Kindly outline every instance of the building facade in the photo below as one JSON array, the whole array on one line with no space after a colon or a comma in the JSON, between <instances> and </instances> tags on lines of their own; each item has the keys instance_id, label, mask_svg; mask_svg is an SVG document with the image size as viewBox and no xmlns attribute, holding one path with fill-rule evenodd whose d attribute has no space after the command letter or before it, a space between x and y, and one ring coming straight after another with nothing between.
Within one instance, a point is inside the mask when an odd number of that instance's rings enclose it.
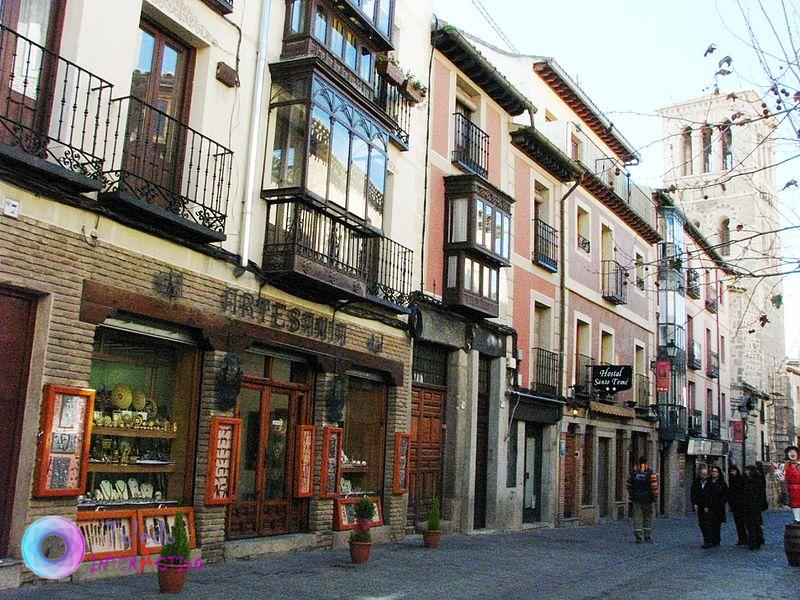
<instances>
[{"instance_id":1,"label":"building facade","mask_svg":"<svg viewBox=\"0 0 800 600\"><path fill-rule=\"evenodd\" d=\"M22 532L39 515L61 515L77 521L86 532L98 527L134 528L169 523L179 509L188 517L193 547L208 561L346 543L355 500L371 497L377 506L376 539L395 539L405 534L411 416L412 345L407 318L418 260L419 229L407 215L421 210L425 147L424 84L401 92L376 56L390 51L424 82L429 52L417 42L428 37L429 3L295 1L254 3L202 0L125 2L109 22L106 4L95 0L16 0L3 3L0 182L7 204L0 222L0 300L12 328L3 328L3 360L17 367L2 374L2 410L10 425L1 436L0 556L18 558ZM93 540L86 559L157 552L160 542L131 535ZM32 574L13 561L3 572L3 586L32 579ZM91 577L85 564L74 577Z\"/></svg>"},{"instance_id":2,"label":"building facade","mask_svg":"<svg viewBox=\"0 0 800 600\"><path fill-rule=\"evenodd\" d=\"M732 396L728 397L732 411L745 415L744 425L736 425L737 450L732 447L731 460L768 462L777 452L767 420L776 402L781 419L785 419L786 395L773 395L773 383L785 360L784 323L780 282L761 285L761 275L780 267L779 202L772 166L775 161L772 133L777 125L777 118L765 115L761 99L751 90L726 95L712 95L683 102L660 110L665 138L665 182L690 221L735 271L723 278L723 292L728 298L730 316L729 349L732 362ZM741 444L744 439L746 448L742 455Z\"/></svg>"}]
</instances>

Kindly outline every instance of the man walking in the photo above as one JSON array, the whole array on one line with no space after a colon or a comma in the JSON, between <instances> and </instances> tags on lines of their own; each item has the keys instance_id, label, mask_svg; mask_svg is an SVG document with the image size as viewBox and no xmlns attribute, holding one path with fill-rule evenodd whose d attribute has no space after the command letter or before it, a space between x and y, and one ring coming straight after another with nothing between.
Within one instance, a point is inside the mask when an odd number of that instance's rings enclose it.
<instances>
[{"instance_id":1,"label":"man walking","mask_svg":"<svg viewBox=\"0 0 800 600\"><path fill-rule=\"evenodd\" d=\"M658 491L658 476L649 468L645 457L640 457L637 465L628 478L627 486L629 494L629 498L633 505L635 543L652 542L653 502L656 500Z\"/></svg>"}]
</instances>

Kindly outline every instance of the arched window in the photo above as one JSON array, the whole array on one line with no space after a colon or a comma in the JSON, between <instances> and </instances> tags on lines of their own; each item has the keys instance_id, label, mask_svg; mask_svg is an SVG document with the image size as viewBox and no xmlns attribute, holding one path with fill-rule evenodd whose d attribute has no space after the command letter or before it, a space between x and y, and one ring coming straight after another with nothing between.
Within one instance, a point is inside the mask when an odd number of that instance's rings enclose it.
<instances>
[{"instance_id":1,"label":"arched window","mask_svg":"<svg viewBox=\"0 0 800 600\"><path fill-rule=\"evenodd\" d=\"M702 146L703 168L703 172L710 172L712 169L712 128L708 125L704 125L701 130Z\"/></svg>"},{"instance_id":2,"label":"arched window","mask_svg":"<svg viewBox=\"0 0 800 600\"><path fill-rule=\"evenodd\" d=\"M682 151L681 155L682 167L682 175L691 175L693 172L693 167L692 130L688 125L682 132Z\"/></svg>"},{"instance_id":3,"label":"arched window","mask_svg":"<svg viewBox=\"0 0 800 600\"><path fill-rule=\"evenodd\" d=\"M723 218L719 226L719 244L720 254L724 256L730 256L730 218Z\"/></svg>"},{"instance_id":4,"label":"arched window","mask_svg":"<svg viewBox=\"0 0 800 600\"><path fill-rule=\"evenodd\" d=\"M729 170L733 168L732 130L730 121L727 121L723 126L721 135L722 157L722 166L724 170Z\"/></svg>"}]
</instances>

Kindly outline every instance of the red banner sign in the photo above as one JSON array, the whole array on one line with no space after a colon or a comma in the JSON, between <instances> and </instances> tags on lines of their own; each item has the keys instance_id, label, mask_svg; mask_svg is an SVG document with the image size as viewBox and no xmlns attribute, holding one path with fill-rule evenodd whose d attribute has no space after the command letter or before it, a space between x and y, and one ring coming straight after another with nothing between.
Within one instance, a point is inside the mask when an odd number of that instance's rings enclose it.
<instances>
[{"instance_id":1,"label":"red banner sign","mask_svg":"<svg viewBox=\"0 0 800 600\"><path fill-rule=\"evenodd\" d=\"M670 388L671 370L671 363L668 361L658 361L656 364L655 374L656 372L656 392L669 392Z\"/></svg>"},{"instance_id":2,"label":"red banner sign","mask_svg":"<svg viewBox=\"0 0 800 600\"><path fill-rule=\"evenodd\" d=\"M733 435L733 443L744 443L744 432L743 425L744 425L742 421L732 421Z\"/></svg>"}]
</instances>

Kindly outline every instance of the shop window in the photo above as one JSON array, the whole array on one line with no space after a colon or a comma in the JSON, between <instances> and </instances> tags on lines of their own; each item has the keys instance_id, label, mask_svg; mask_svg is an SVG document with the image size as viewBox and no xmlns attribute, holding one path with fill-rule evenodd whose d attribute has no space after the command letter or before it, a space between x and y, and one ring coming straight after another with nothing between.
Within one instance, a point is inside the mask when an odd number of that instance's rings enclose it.
<instances>
[{"instance_id":1,"label":"shop window","mask_svg":"<svg viewBox=\"0 0 800 600\"><path fill-rule=\"evenodd\" d=\"M188 444L192 436L193 415L198 393L197 387L199 355L188 334L166 329L160 338L106 327L99 327L96 333L89 385L96 390L94 428L91 440L89 474L86 492L87 502L109 506L135 499L160 504L175 504L191 500L194 465L194 449Z\"/></svg>"},{"instance_id":2,"label":"shop window","mask_svg":"<svg viewBox=\"0 0 800 600\"><path fill-rule=\"evenodd\" d=\"M343 495L355 494L382 495L385 447L386 407L386 386L381 383L350 376L347 397L343 413L343 426L344 431L342 465L342 480L341 491Z\"/></svg>"},{"instance_id":3,"label":"shop window","mask_svg":"<svg viewBox=\"0 0 800 600\"><path fill-rule=\"evenodd\" d=\"M308 363L299 358L272 356L255 352L246 352L242 354L243 364L243 371L246 376L264 379L282 383L307 384L309 373Z\"/></svg>"}]
</instances>

